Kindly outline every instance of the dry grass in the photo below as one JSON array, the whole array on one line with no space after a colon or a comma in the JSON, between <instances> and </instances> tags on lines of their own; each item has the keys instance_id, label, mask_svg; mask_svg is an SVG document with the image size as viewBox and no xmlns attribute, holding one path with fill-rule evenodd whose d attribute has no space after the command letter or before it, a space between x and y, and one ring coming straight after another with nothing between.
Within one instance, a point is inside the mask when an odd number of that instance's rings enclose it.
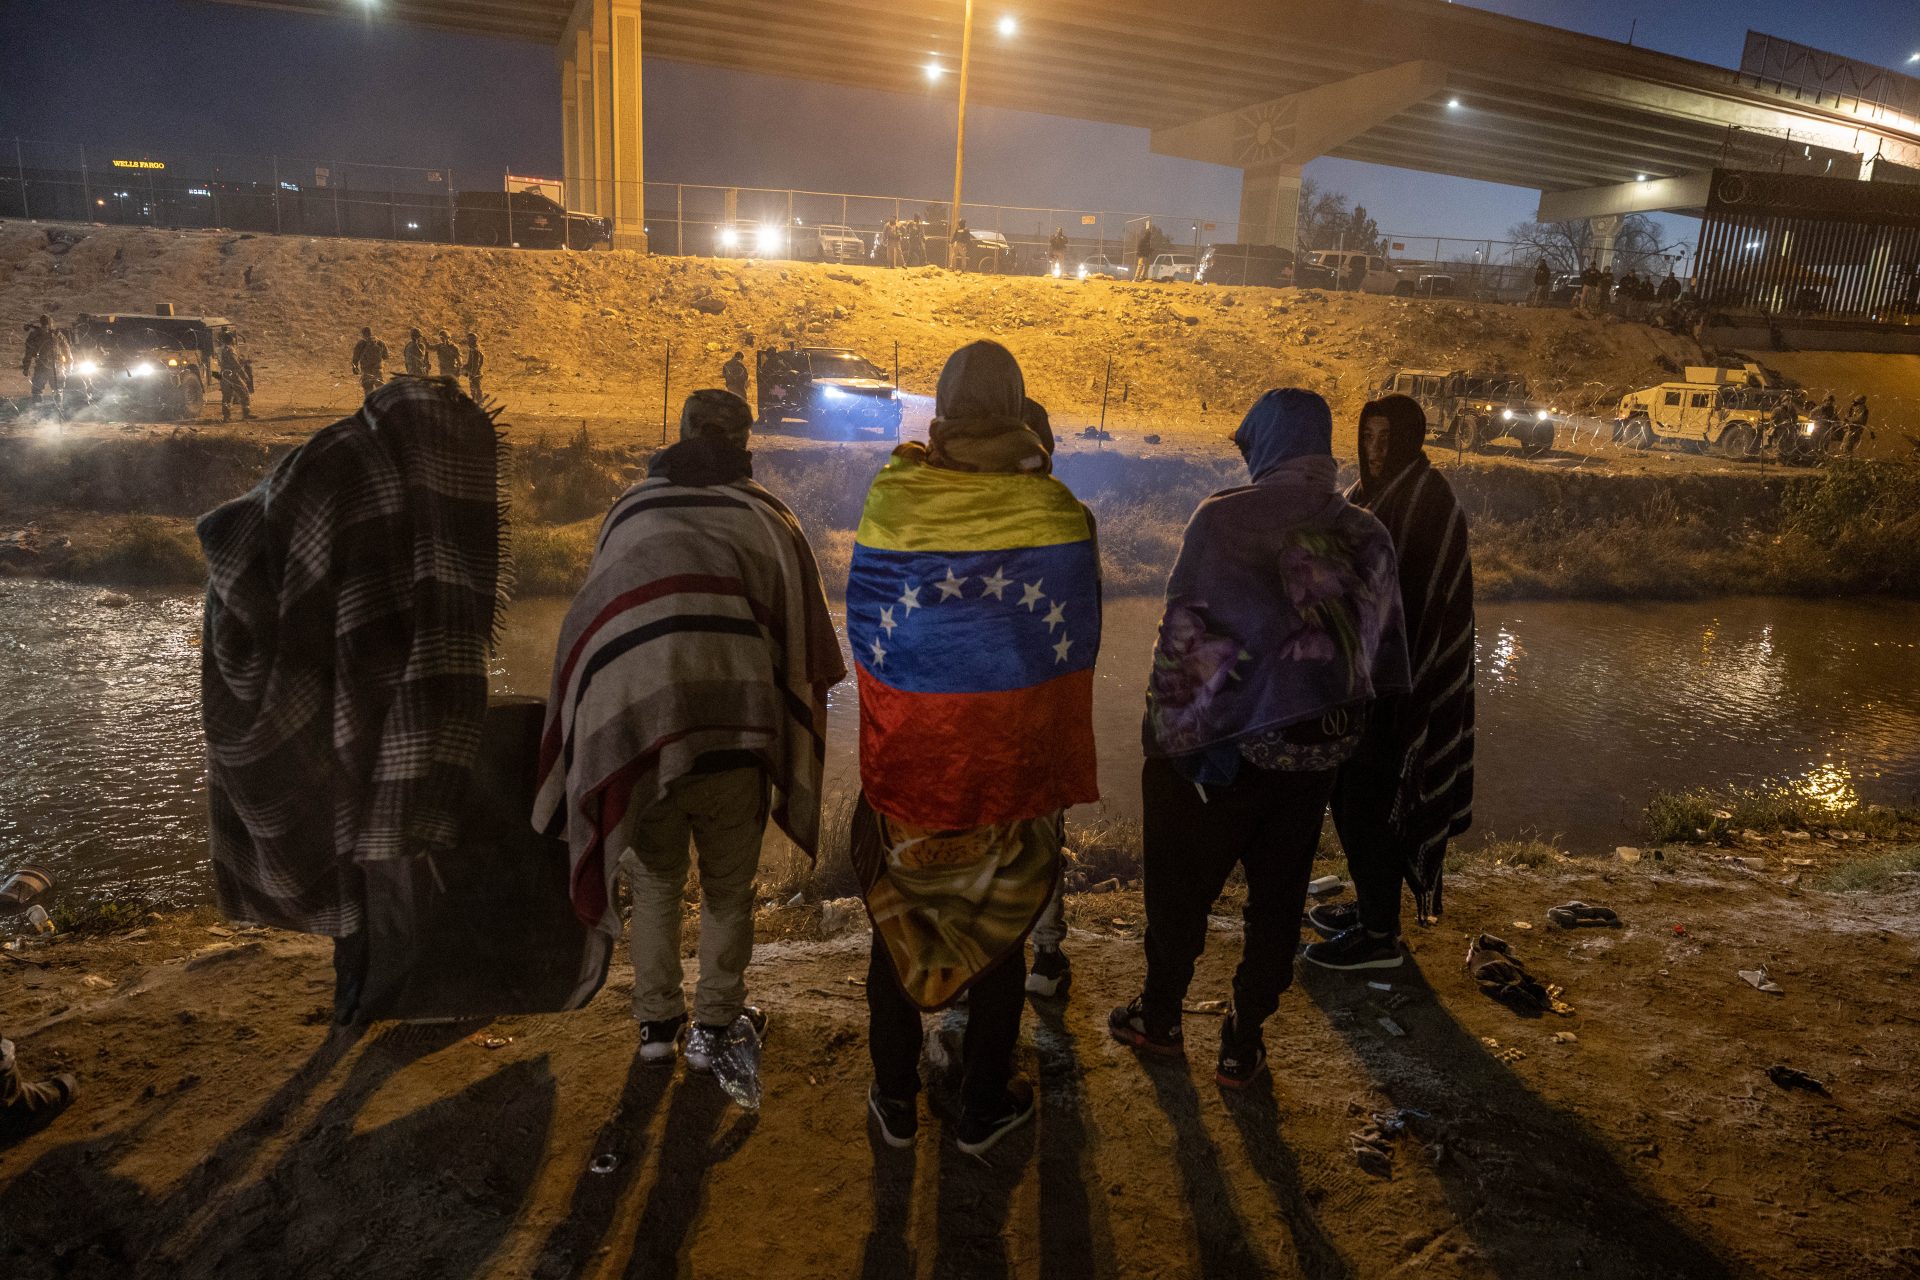
<instances>
[{"instance_id":1,"label":"dry grass","mask_svg":"<svg viewBox=\"0 0 1920 1280\"><path fill-rule=\"evenodd\" d=\"M83 582L135 586L200 587L206 580L205 564L192 528L183 521L156 516L131 516L109 519L79 534L72 554L59 568L60 576Z\"/></svg>"},{"instance_id":2,"label":"dry grass","mask_svg":"<svg viewBox=\"0 0 1920 1280\"><path fill-rule=\"evenodd\" d=\"M1838 804L1784 782L1754 787L1718 790L1696 789L1657 793L1646 807L1643 822L1647 838L1653 842L1715 842L1738 831L1749 830L1764 834L1815 829L1858 832L1873 838L1892 838L1912 825L1920 815L1856 801Z\"/></svg>"},{"instance_id":3,"label":"dry grass","mask_svg":"<svg viewBox=\"0 0 1920 1280\"><path fill-rule=\"evenodd\" d=\"M1903 881L1911 882L1914 887L1920 887L1920 846L1909 846L1839 865L1823 873L1814 883L1814 887L1827 891L1847 893L1885 890Z\"/></svg>"}]
</instances>

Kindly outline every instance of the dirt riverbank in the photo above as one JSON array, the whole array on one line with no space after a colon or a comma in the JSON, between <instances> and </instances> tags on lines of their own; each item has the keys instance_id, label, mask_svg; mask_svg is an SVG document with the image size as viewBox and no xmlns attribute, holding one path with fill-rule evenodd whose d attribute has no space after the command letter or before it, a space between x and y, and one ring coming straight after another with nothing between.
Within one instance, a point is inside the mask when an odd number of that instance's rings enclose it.
<instances>
[{"instance_id":1,"label":"dirt riverbank","mask_svg":"<svg viewBox=\"0 0 1920 1280\"><path fill-rule=\"evenodd\" d=\"M1575 860L1534 852L1456 872L1442 923L1412 935L1413 965L1360 976L1306 974L1269 1029L1274 1077L1244 1096L1225 1096L1210 1080L1213 1013L1188 1015L1189 1062L1148 1067L1104 1035L1104 1013L1139 981L1142 911L1131 890L1072 898L1072 1001L1029 1013L1018 1059L1043 1093L1038 1125L979 1161L956 1155L934 1099L914 1152L876 1150L864 1127L864 935L824 933L817 906L765 909L751 983L773 1018L763 1113L733 1110L709 1081L636 1065L624 964L590 1008L570 1016L329 1035L327 948L297 935L227 931L200 914L154 920L132 934L72 938L1 960L0 1020L38 1070L77 1069L84 1094L70 1114L0 1155L0 1272L10 1276L364 1276L1332 1276L1869 1277L1911 1275L1920 1262L1911 1180L1920 1152L1912 1085L1920 1058L1910 994L1920 959L1920 893L1913 852L1817 832ZM1483 928L1508 939L1539 979L1562 986L1572 1014L1527 1019L1480 994L1460 965L1468 939ZM1349 1135L1394 1111L1409 1121L1386 1174L1357 1164ZM1238 913L1225 903L1191 999L1225 997ZM1624 928L1561 932L1544 909L1574 896L1616 908ZM1805 1070L1827 1094L1782 1088L1766 1072L1777 1063ZM1735 973L1763 966L1784 994L1762 994Z\"/></svg>"}]
</instances>

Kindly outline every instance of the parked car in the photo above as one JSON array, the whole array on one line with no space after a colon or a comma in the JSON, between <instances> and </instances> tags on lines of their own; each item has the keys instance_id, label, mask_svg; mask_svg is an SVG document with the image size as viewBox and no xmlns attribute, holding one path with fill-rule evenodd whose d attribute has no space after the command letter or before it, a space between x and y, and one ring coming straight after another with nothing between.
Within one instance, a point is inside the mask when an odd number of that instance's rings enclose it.
<instances>
[{"instance_id":1,"label":"parked car","mask_svg":"<svg viewBox=\"0 0 1920 1280\"><path fill-rule=\"evenodd\" d=\"M773 260L790 258L792 254L792 238L788 228L777 222L763 222L750 219L739 219L715 226L713 251L715 257Z\"/></svg>"},{"instance_id":2,"label":"parked car","mask_svg":"<svg viewBox=\"0 0 1920 1280\"><path fill-rule=\"evenodd\" d=\"M1357 287L1360 291L1378 294L1396 294L1404 279L1385 257L1360 251L1322 250L1312 254L1309 261L1327 275L1324 287L1351 289Z\"/></svg>"},{"instance_id":3,"label":"parked car","mask_svg":"<svg viewBox=\"0 0 1920 1280\"><path fill-rule=\"evenodd\" d=\"M1127 279L1130 273L1129 267L1103 253L1097 253L1081 261L1075 271L1076 277L1083 280L1093 276L1106 276L1115 279Z\"/></svg>"},{"instance_id":4,"label":"parked car","mask_svg":"<svg viewBox=\"0 0 1920 1280\"><path fill-rule=\"evenodd\" d=\"M216 353L223 333L239 333L233 323L221 317L113 313L80 315L73 324L70 341L73 349L72 379L85 402L116 414L151 420L197 419L209 387L214 386Z\"/></svg>"},{"instance_id":5,"label":"parked car","mask_svg":"<svg viewBox=\"0 0 1920 1280\"><path fill-rule=\"evenodd\" d=\"M533 191L465 191L456 194L452 237L459 244L588 250L611 245L611 220L593 215L568 211L546 195Z\"/></svg>"},{"instance_id":6,"label":"parked car","mask_svg":"<svg viewBox=\"0 0 1920 1280\"><path fill-rule=\"evenodd\" d=\"M1383 382L1381 392L1408 395L1422 404L1435 439L1477 452L1502 437L1512 438L1527 458L1542 455L1553 446L1558 415L1549 405L1532 397L1524 376L1501 372L1472 372L1456 370L1398 370Z\"/></svg>"},{"instance_id":7,"label":"parked car","mask_svg":"<svg viewBox=\"0 0 1920 1280\"><path fill-rule=\"evenodd\" d=\"M1163 253L1156 256L1149 265L1147 277L1151 281L1194 281L1198 261L1192 255Z\"/></svg>"},{"instance_id":8,"label":"parked car","mask_svg":"<svg viewBox=\"0 0 1920 1280\"><path fill-rule=\"evenodd\" d=\"M1194 282L1203 284L1283 287L1295 284L1295 254L1281 246L1241 243L1207 245L1193 276Z\"/></svg>"},{"instance_id":9,"label":"parked car","mask_svg":"<svg viewBox=\"0 0 1920 1280\"><path fill-rule=\"evenodd\" d=\"M883 439L898 440L903 411L895 384L881 370L850 349L807 347L759 351L757 358L757 406L760 423L774 427L796 418L817 429L837 429L850 438L864 431L876 431Z\"/></svg>"},{"instance_id":10,"label":"parked car","mask_svg":"<svg viewBox=\"0 0 1920 1280\"><path fill-rule=\"evenodd\" d=\"M842 224L818 224L806 237L810 256L824 262L852 263L868 261L869 247L865 239L849 226Z\"/></svg>"}]
</instances>

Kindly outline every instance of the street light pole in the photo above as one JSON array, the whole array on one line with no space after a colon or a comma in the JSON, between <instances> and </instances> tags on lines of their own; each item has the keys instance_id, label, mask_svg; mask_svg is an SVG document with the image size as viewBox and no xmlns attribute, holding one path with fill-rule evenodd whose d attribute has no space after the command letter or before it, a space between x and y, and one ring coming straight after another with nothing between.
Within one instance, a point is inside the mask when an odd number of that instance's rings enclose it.
<instances>
[{"instance_id":1,"label":"street light pole","mask_svg":"<svg viewBox=\"0 0 1920 1280\"><path fill-rule=\"evenodd\" d=\"M950 244L949 266L953 265L952 235L960 221L964 164L965 129L974 0L965 0L961 56L959 76L956 149L953 197L948 228Z\"/></svg>"}]
</instances>

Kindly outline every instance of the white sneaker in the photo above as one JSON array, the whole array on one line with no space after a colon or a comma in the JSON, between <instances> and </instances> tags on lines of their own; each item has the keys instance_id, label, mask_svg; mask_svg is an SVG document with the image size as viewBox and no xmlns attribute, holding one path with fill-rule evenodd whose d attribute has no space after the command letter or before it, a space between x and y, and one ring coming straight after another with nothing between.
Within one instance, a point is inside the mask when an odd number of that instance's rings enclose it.
<instances>
[{"instance_id":1,"label":"white sneaker","mask_svg":"<svg viewBox=\"0 0 1920 1280\"><path fill-rule=\"evenodd\" d=\"M713 1060L726 1043L733 1025L713 1026L695 1023L688 1033L685 1050L685 1062L690 1071L707 1072L712 1069ZM759 1039L764 1040L767 1022L765 1014L757 1007L746 1006L736 1021L743 1019L749 1023Z\"/></svg>"}]
</instances>

